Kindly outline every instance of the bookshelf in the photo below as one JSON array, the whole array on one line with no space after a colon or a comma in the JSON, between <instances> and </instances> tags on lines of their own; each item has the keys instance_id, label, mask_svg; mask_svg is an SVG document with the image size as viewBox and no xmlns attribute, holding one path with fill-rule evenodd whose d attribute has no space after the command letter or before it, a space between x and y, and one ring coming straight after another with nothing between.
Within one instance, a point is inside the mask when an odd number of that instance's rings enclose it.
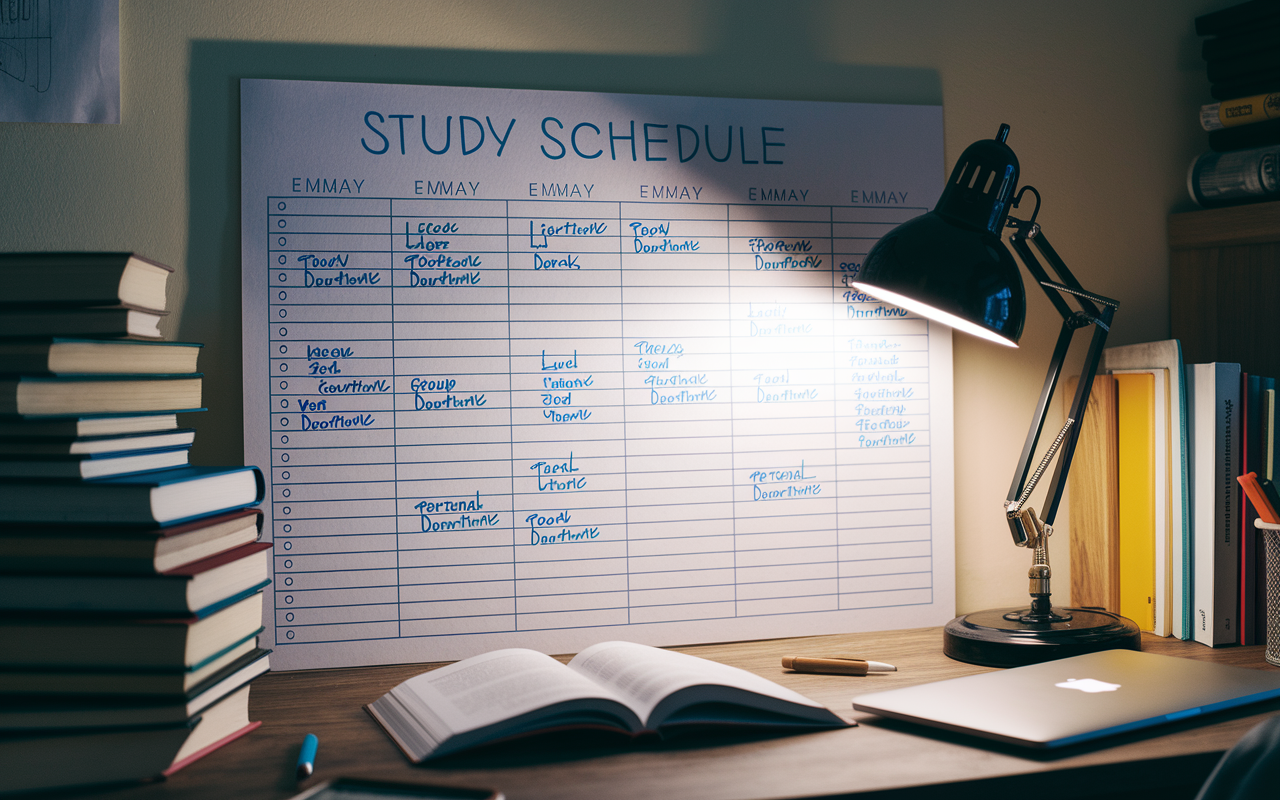
<instances>
[{"instance_id":1,"label":"bookshelf","mask_svg":"<svg viewBox=\"0 0 1280 800\"><path fill-rule=\"evenodd\" d=\"M1280 303L1280 201L1171 214L1168 221L1168 242L1170 250L1170 316L1172 337L1181 340L1185 363L1218 361L1239 362L1244 372L1280 377L1280 318L1276 310Z\"/></svg>"}]
</instances>

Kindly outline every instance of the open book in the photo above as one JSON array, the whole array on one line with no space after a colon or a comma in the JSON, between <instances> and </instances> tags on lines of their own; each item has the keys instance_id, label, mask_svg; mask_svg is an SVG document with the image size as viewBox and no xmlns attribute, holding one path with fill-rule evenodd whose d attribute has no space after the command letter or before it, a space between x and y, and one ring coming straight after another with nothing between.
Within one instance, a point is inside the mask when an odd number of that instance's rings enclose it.
<instances>
[{"instance_id":1,"label":"open book","mask_svg":"<svg viewBox=\"0 0 1280 800\"><path fill-rule=\"evenodd\" d=\"M610 729L633 735L648 733L664 735L695 726L754 727L792 731L844 727L850 725L825 707L773 682L743 670L696 657L629 642L599 643L579 653L567 666L542 653L524 649L504 649L476 656L407 680L366 708L414 763L499 740L533 733L577 727Z\"/></svg>"}]
</instances>

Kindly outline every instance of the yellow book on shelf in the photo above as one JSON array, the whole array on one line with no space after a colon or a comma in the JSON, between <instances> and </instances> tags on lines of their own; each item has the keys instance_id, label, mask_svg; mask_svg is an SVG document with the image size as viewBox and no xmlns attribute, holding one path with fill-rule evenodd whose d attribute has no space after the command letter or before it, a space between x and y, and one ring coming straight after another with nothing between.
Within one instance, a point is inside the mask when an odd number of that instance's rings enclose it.
<instances>
[{"instance_id":1,"label":"yellow book on shelf","mask_svg":"<svg viewBox=\"0 0 1280 800\"><path fill-rule=\"evenodd\" d=\"M1141 630L1151 631L1155 628L1156 564L1156 500L1155 379L1151 373L1115 374L1118 392L1118 413L1119 577L1120 613L1136 622Z\"/></svg>"}]
</instances>

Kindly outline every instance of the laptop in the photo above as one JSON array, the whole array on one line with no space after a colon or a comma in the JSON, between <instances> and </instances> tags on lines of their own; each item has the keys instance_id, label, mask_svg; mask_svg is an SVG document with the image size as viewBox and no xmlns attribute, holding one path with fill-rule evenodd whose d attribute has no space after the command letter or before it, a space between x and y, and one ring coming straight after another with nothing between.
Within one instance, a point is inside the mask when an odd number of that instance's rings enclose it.
<instances>
[{"instance_id":1,"label":"laptop","mask_svg":"<svg viewBox=\"0 0 1280 800\"><path fill-rule=\"evenodd\" d=\"M852 703L856 710L1023 746L1043 749L1060 747L1273 698L1280 697L1280 670L1244 668L1128 650L1109 650L1038 664L857 696Z\"/></svg>"}]
</instances>

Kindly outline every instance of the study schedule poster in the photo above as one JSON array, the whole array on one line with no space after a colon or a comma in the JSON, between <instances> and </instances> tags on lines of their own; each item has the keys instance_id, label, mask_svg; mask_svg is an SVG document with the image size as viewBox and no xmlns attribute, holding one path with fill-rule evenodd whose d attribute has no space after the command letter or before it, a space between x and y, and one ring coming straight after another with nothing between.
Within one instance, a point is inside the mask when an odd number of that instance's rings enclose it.
<instances>
[{"instance_id":1,"label":"study schedule poster","mask_svg":"<svg viewBox=\"0 0 1280 800\"><path fill-rule=\"evenodd\" d=\"M244 457L267 473L266 529L275 551L262 637L277 670L445 660L512 645L565 654L609 638L663 645L937 625L954 614L952 368L950 330L856 292L850 285L871 245L892 227L933 207L944 179L941 107L752 100L247 79L241 82Z\"/></svg>"}]
</instances>

